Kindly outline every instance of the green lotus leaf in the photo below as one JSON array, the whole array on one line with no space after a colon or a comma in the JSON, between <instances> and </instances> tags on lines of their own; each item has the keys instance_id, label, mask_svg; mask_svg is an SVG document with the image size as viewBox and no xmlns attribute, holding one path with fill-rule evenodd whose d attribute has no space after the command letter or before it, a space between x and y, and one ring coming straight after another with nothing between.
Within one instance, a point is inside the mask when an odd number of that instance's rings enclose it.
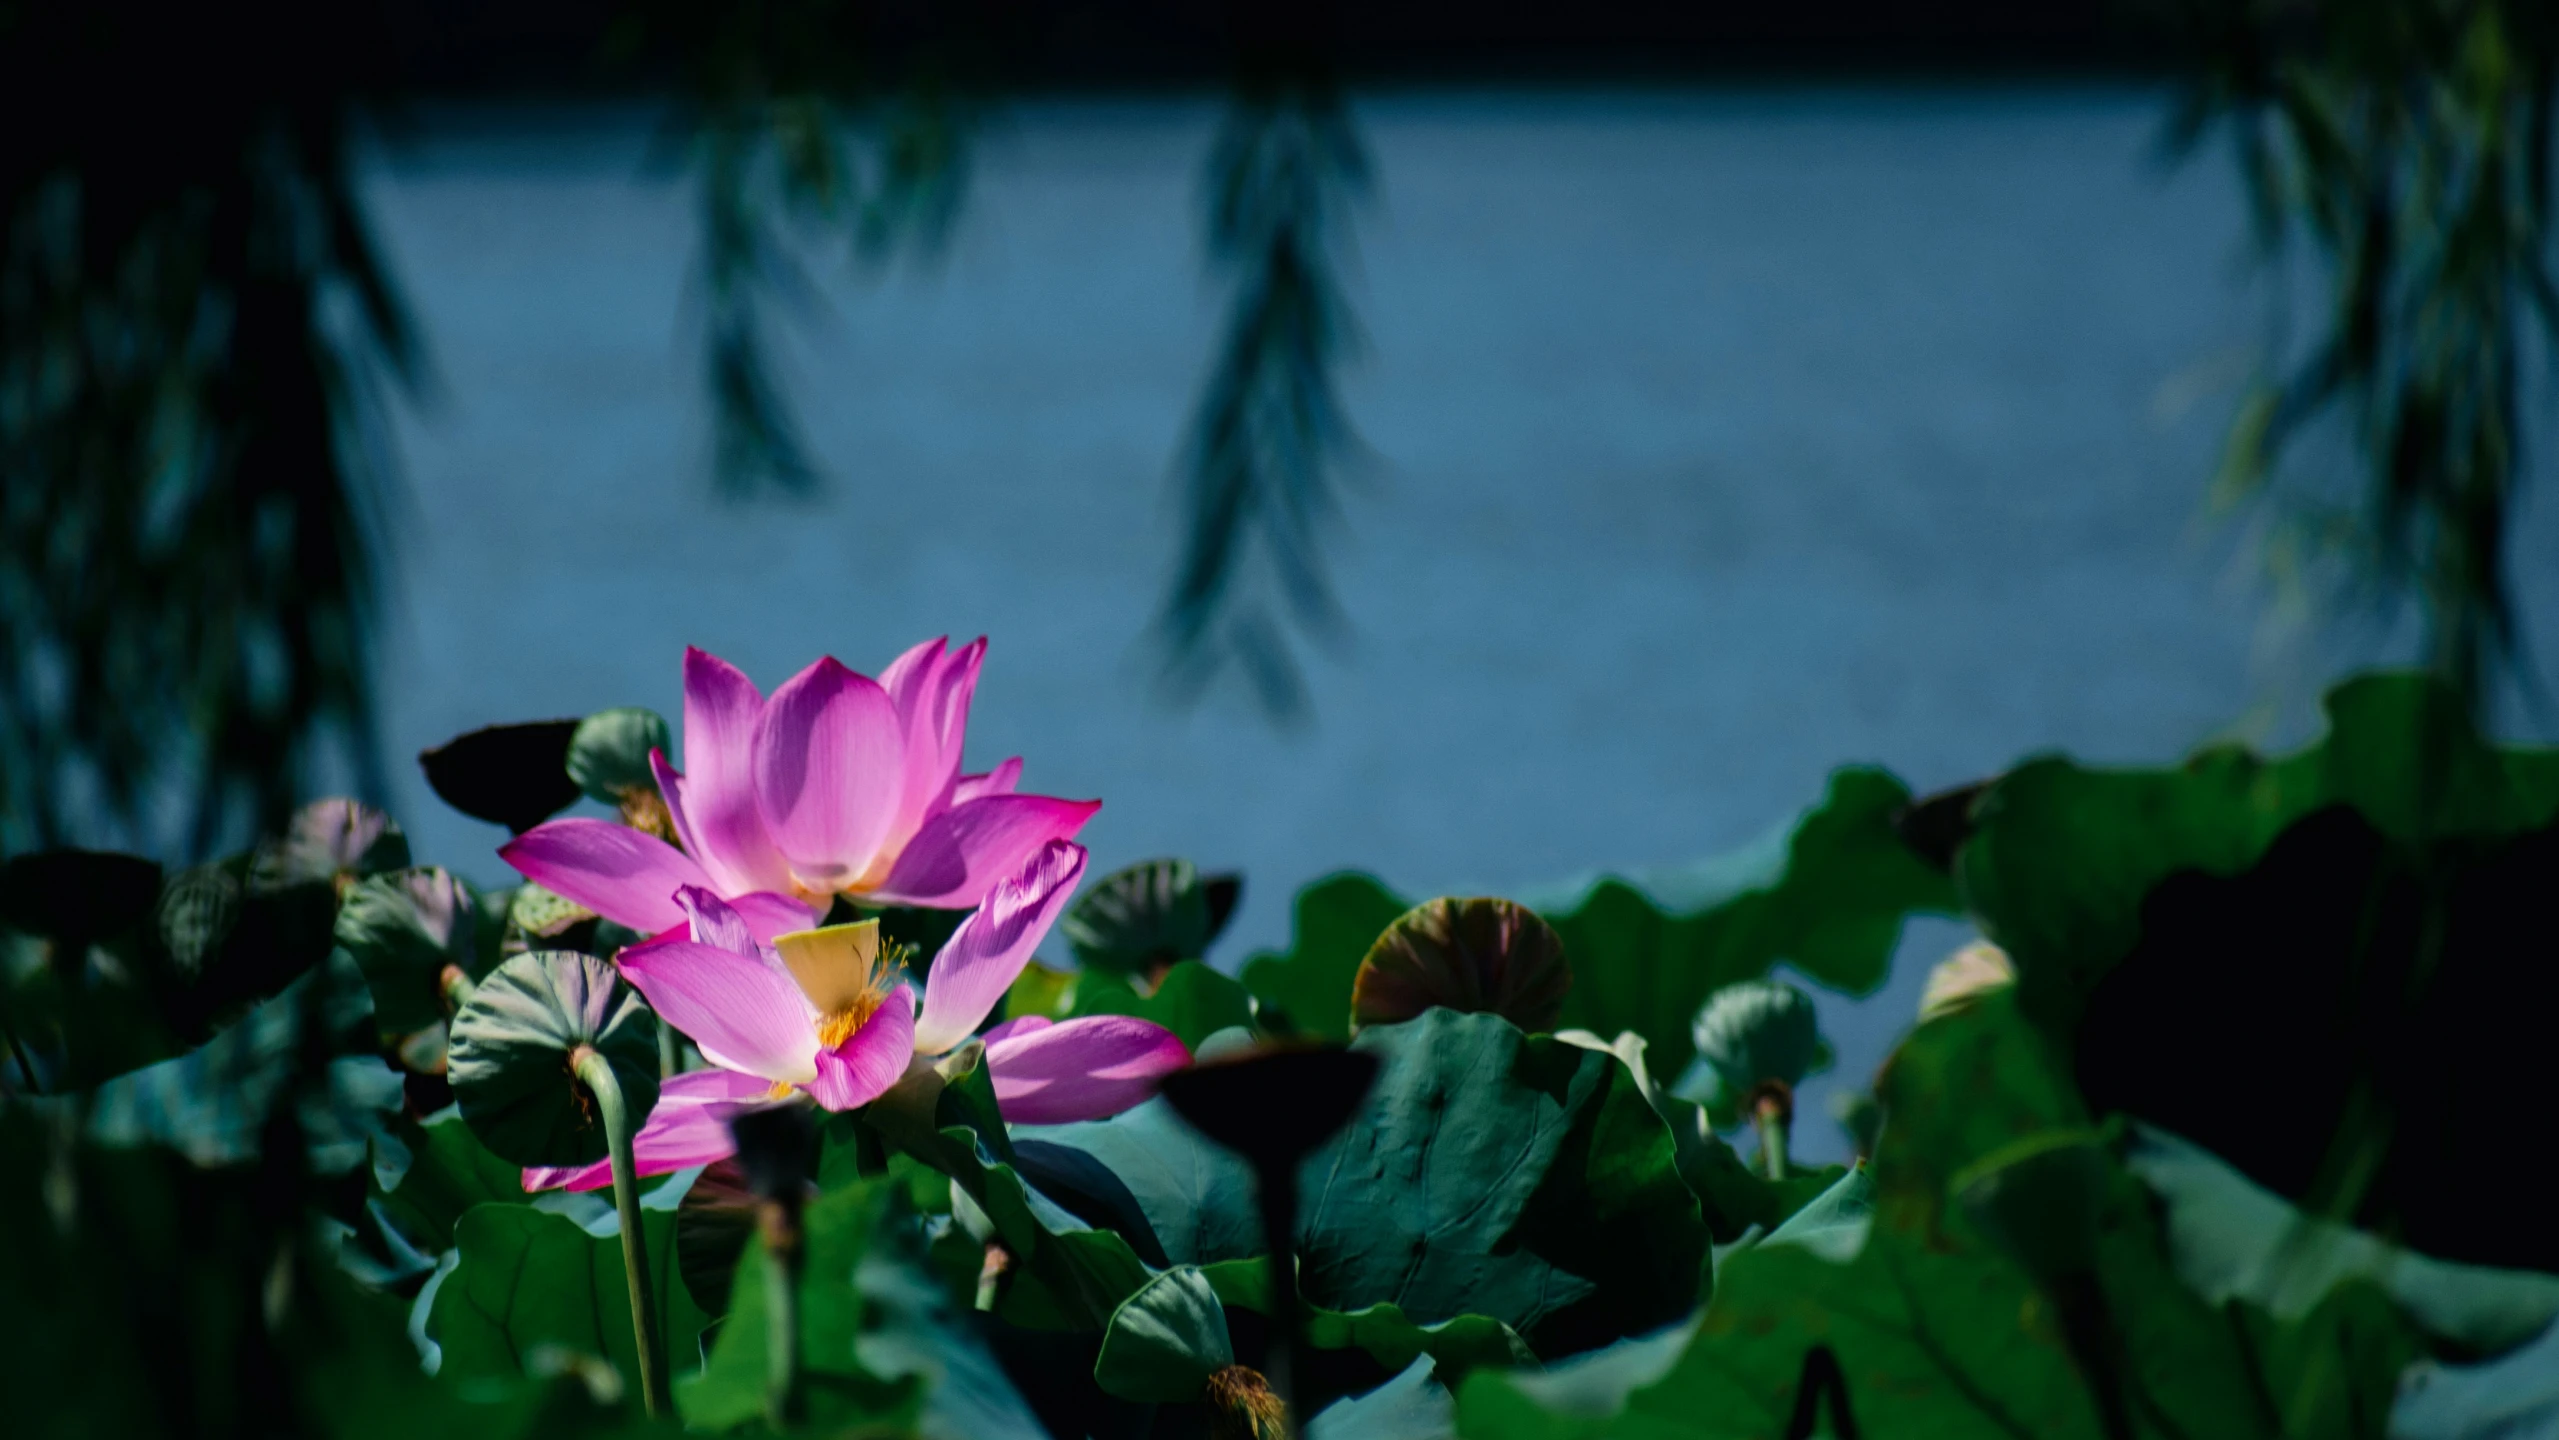
<instances>
[{"instance_id":1,"label":"green lotus leaf","mask_svg":"<svg viewBox=\"0 0 2559 1440\"><path fill-rule=\"evenodd\" d=\"M477 918L474 898L466 885L440 868L427 866L366 877L349 891L337 912L335 941L352 956L372 990L377 1021L386 1037L406 1035L446 1018L442 973L448 965L468 973L476 967Z\"/></svg>"},{"instance_id":2,"label":"green lotus leaf","mask_svg":"<svg viewBox=\"0 0 2559 1440\"><path fill-rule=\"evenodd\" d=\"M1422 903L1395 920L1371 947L1355 975L1352 990L1353 1028L1412 1019L1431 1007L1502 1015L1527 1032L1553 1031L1573 979L1560 939L1553 928L1526 907L1498 898L1442 898Z\"/></svg>"},{"instance_id":3,"label":"green lotus leaf","mask_svg":"<svg viewBox=\"0 0 2559 1440\"><path fill-rule=\"evenodd\" d=\"M1149 1226L1157 1251L1171 1264L1199 1264L1259 1255L1262 1247L1252 1172L1243 1159L1206 1139L1179 1118L1162 1099L1154 1099L1110 1119L1060 1125L1014 1127L1017 1141L1059 1145L1093 1158L1125 1187Z\"/></svg>"},{"instance_id":4,"label":"green lotus leaf","mask_svg":"<svg viewBox=\"0 0 2559 1440\"><path fill-rule=\"evenodd\" d=\"M1367 1028L1353 1045L1387 1062L1365 1109L1336 1139L1317 1149L1301 1169L1300 1285L1308 1302L1345 1313L1388 1302L1422 1325L1477 1313L1510 1325L1543 1355L1569 1353L1671 1322L1695 1305L1704 1277L1707 1237L1697 1201L1680 1178L1672 1136L1625 1070L1610 1056L1548 1037L1529 1037L1498 1016L1433 1009L1414 1021Z\"/></svg>"},{"instance_id":5,"label":"green lotus leaf","mask_svg":"<svg viewBox=\"0 0 2559 1440\"><path fill-rule=\"evenodd\" d=\"M453 1248L455 1224L473 1207L485 1204L528 1204L535 1198L523 1190L522 1169L492 1154L460 1116L449 1114L428 1124L402 1115L389 1128L407 1154L407 1163L389 1176L377 1165L374 1204L410 1245L431 1255Z\"/></svg>"},{"instance_id":6,"label":"green lotus leaf","mask_svg":"<svg viewBox=\"0 0 2559 1440\"><path fill-rule=\"evenodd\" d=\"M531 949L535 940L557 940L576 927L597 920L595 913L537 884L527 882L515 888L508 909L508 926L520 934Z\"/></svg>"},{"instance_id":7,"label":"green lotus leaf","mask_svg":"<svg viewBox=\"0 0 2559 1440\"><path fill-rule=\"evenodd\" d=\"M1201 1400L1211 1375L1236 1362L1221 1297L1198 1267L1182 1266L1157 1275L1122 1302L1106 1324L1093 1375L1103 1391L1125 1400L1172 1405Z\"/></svg>"},{"instance_id":8,"label":"green lotus leaf","mask_svg":"<svg viewBox=\"0 0 2559 1440\"><path fill-rule=\"evenodd\" d=\"M922 1388L914 1383L893 1383L872 1373L858 1359L856 1345L863 1327L863 1303L854 1281L890 1198L890 1186L875 1179L824 1195L803 1211L803 1268L798 1293L798 1364L807 1424L842 1429L866 1422L884 1428L912 1422ZM765 1288L770 1280L761 1238L750 1238L739 1264L728 1317L700 1373L676 1384L676 1400L688 1426L721 1431L763 1416L771 1334Z\"/></svg>"},{"instance_id":9,"label":"green lotus leaf","mask_svg":"<svg viewBox=\"0 0 2559 1440\"><path fill-rule=\"evenodd\" d=\"M1300 891L1294 901L1291 945L1285 952L1261 952L1248 961L1239 974L1244 985L1260 1002L1264 1026L1317 1038L1350 1039L1351 991L1357 970L1375 939L1411 905L1365 874L1345 873L1324 878Z\"/></svg>"},{"instance_id":10,"label":"green lotus leaf","mask_svg":"<svg viewBox=\"0 0 2559 1440\"><path fill-rule=\"evenodd\" d=\"M1851 1259L1843 1243L1761 1243L1725 1257L1701 1324L1658 1378L1584 1406L1541 1394L1537 1381L1493 1371L1470 1376L1459 1392L1460 1433L1476 1440L1551 1440L1608 1435L1762 1436L1786 1424L1816 1345L1835 1354L1859 1433L1880 1440L1975 1434L2029 1434L2059 1440L2100 1440L2110 1432L2093 1372L2113 1375L2129 1434L2274 1437L2311 1434L2380 1440L2389 1415L2389 1391L2413 1333L2396 1311L2344 1286L2296 1321L2278 1321L2244 1304L2223 1314L2175 1278L2149 1195L2086 1136L2075 1099L2005 992L1918 1029L1885 1070L1881 1096L1891 1117L1874 1169L1873 1208ZM2013 1173L2043 1156L2096 1186L2095 1241L2077 1315L2103 1314L2077 1331L2113 1337L2096 1350L2074 1343L2060 1304L1972 1222L1949 1179Z\"/></svg>"},{"instance_id":11,"label":"green lotus leaf","mask_svg":"<svg viewBox=\"0 0 2559 1440\"><path fill-rule=\"evenodd\" d=\"M1517 895L1554 927L1572 961L1573 981L1557 1023L1607 1036L1630 1030L1644 1037L1661 1074L1681 1076L1692 1057L1689 1021L1712 991L1785 963L1828 986L1860 995L1882 984L1905 919L1913 913L1954 914L1962 907L1954 882L1914 854L1894 829L1894 818L1911 802L1908 788L1884 771L1850 766L1833 773L1822 801L1771 837L1732 855L1642 880L1599 878ZM1355 974L1375 939L1411 905L1369 876L1346 873L1326 878L1298 893L1289 949L1255 956L1240 977L1264 1005L1264 1025L1275 1028L1275 1012L1303 1033L1346 1038Z\"/></svg>"},{"instance_id":12,"label":"green lotus leaf","mask_svg":"<svg viewBox=\"0 0 2559 1440\"><path fill-rule=\"evenodd\" d=\"M1393 1303L1379 1303L1351 1313L1305 1306L1304 1332L1307 1343L1319 1349L1362 1349L1387 1370L1400 1371L1420 1358L1432 1361L1443 1383L1452 1384L1474 1368L1535 1365L1537 1358L1526 1342L1505 1323L1470 1313L1427 1325L1415 1322ZM1199 1268L1224 1305L1268 1315L1271 1309L1268 1263L1258 1260L1220 1262Z\"/></svg>"},{"instance_id":13,"label":"green lotus leaf","mask_svg":"<svg viewBox=\"0 0 2559 1440\"><path fill-rule=\"evenodd\" d=\"M436 1290L426 1331L442 1348L439 1377L464 1384L506 1380L537 1373L538 1358L547 1348L602 1358L614 1366L628 1392L637 1394L639 1372L621 1238L618 1234L594 1235L565 1216L518 1204L484 1204L465 1212L453 1229L460 1262ZM678 1378L691 1372L709 1316L696 1307L675 1273L674 1214L645 1208L642 1221L647 1262L659 1321L658 1351Z\"/></svg>"},{"instance_id":14,"label":"green lotus leaf","mask_svg":"<svg viewBox=\"0 0 2559 1440\"><path fill-rule=\"evenodd\" d=\"M483 979L453 1023L448 1076L464 1118L494 1154L521 1166L576 1166L604 1158L608 1144L599 1111L573 1077L573 1052L590 1046L609 1063L634 1123L654 1106L658 1089L657 1021L644 1002L607 962L573 952L547 951L512 957Z\"/></svg>"},{"instance_id":15,"label":"green lotus leaf","mask_svg":"<svg viewBox=\"0 0 2559 1440\"><path fill-rule=\"evenodd\" d=\"M599 711L578 723L571 735L564 759L565 774L588 798L610 805L619 805L636 790L654 794L657 788L649 757L653 750L671 750L673 743L669 724L653 711L636 706Z\"/></svg>"},{"instance_id":16,"label":"green lotus leaf","mask_svg":"<svg viewBox=\"0 0 2559 1440\"><path fill-rule=\"evenodd\" d=\"M1233 1027L1250 1027L1254 1020L1251 997L1238 981L1196 960L1184 960L1164 971L1151 993L1140 995L1126 980L1113 973L1088 971L1076 977L1055 1018L1117 1014L1147 1019L1171 1031L1195 1051L1210 1034Z\"/></svg>"}]
</instances>

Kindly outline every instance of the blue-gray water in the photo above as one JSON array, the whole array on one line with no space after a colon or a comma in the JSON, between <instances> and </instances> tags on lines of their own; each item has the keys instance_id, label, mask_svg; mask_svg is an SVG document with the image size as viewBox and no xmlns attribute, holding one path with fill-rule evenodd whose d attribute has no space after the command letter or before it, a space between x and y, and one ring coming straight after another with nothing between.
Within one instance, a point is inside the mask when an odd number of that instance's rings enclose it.
<instances>
[{"instance_id":1,"label":"blue-gray water","mask_svg":"<svg viewBox=\"0 0 2559 1440\"><path fill-rule=\"evenodd\" d=\"M649 131L636 115L488 117L429 128L374 183L384 238L427 330L443 395L396 431L412 497L397 526L400 604L384 659L388 740L398 756L480 724L638 703L676 712L681 647L710 647L770 686L822 652L867 671L930 634L993 637L970 737L975 764L1023 753L1030 789L1107 801L1086 835L1102 867L1167 852L1247 873L1247 901L1220 959L1285 937L1288 895L1327 870L1367 867L1409 893L1519 889L1589 869L1669 865L1744 844L1813 799L1835 763L1881 761L1924 790L1981 776L2036 748L2158 762L2261 712L2298 737L2307 696L2355 647L2289 669L2265 659L2249 553L2202 509L2220 431L2263 325L2244 276L2240 197L2225 165L2162 166L2153 148L2164 97L2136 90L1376 98L1359 111L1377 159L1377 199L1360 224L1353 293L1369 345L1346 390L1368 450L1333 559L1352 641L1312 667L1313 725L1279 733L1235 693L1185 713L1157 700L1144 635L1175 545L1170 469L1220 311L1199 273L1193 183L1215 113L1205 102L1039 104L990 137L960 229L939 263L873 274L819 255L832 309L793 344L792 388L831 485L811 504L714 501L687 299L694 217L683 187L646 169ZM1886 996L1825 1009L1846 1078L1861 1081L1909 1015L1921 970L1958 937L1939 924L1913 936ZM446 812L405 768L395 801L425 856L494 880L497 831ZM2548 631L2559 593L2527 564L2527 620ZM1807 1150L1839 1149L1817 1120Z\"/></svg>"}]
</instances>

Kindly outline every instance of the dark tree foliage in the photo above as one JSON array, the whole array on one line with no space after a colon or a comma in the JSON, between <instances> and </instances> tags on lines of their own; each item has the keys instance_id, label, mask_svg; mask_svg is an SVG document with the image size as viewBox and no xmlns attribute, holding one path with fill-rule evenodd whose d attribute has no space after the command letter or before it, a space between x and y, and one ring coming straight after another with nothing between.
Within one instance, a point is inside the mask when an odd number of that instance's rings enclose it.
<instances>
[{"instance_id":1,"label":"dark tree foliage","mask_svg":"<svg viewBox=\"0 0 2559 1440\"><path fill-rule=\"evenodd\" d=\"M2551 203L2554 76L2559 78L2559 9L2542 0L2198 0L2204 64L2171 132L2188 149L2219 128L2235 139L2259 234L2270 258L2306 242L2322 267L2327 309L2303 358L2253 390L2231 434L2221 485L2231 499L2263 494L2305 431L2324 418L2343 423L2361 458L2360 497L2317 496L2309 523L2291 527L2287 540L2344 552L2389 595L2414 591L2426 619L2431 663L2477 703L2502 666L2520 656L2506 543L2517 492L2526 476L2528 392L2548 384L2533 385L2536 345L2559 335L2559 289L2553 289Z\"/></svg>"},{"instance_id":2,"label":"dark tree foliage","mask_svg":"<svg viewBox=\"0 0 2559 1440\"><path fill-rule=\"evenodd\" d=\"M364 764L374 719L364 652L377 587L371 537L380 470L364 418L380 379L414 380L419 359L411 328L367 232L349 161L350 127L372 99L383 45L368 6L287 1L223 7L108 0L97 4L0 6L0 390L0 843L13 848L122 826L157 835L178 815L194 850L283 817L301 775L334 730Z\"/></svg>"},{"instance_id":3,"label":"dark tree foliage","mask_svg":"<svg viewBox=\"0 0 2559 1440\"><path fill-rule=\"evenodd\" d=\"M1226 329L1191 425L1183 467L1185 543L1160 624L1176 693L1195 693L1230 659L1241 666L1266 709L1281 718L1302 713L1308 701L1289 633L1293 626L1320 638L1338 634L1343 621L1322 565L1322 542L1338 515L1339 468L1356 443L1338 394L1338 373L1358 338L1336 269L1346 214L1367 189L1370 164L1329 66L1325 18L1318 8L1239 6L1244 53L1234 95L1204 173L1205 228L1210 261L1235 287Z\"/></svg>"}]
</instances>

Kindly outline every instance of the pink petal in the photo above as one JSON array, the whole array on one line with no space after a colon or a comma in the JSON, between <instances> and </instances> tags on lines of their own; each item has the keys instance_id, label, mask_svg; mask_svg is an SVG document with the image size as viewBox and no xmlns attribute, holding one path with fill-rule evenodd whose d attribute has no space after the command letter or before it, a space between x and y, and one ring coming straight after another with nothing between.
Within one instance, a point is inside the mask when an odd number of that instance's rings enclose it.
<instances>
[{"instance_id":1,"label":"pink petal","mask_svg":"<svg viewBox=\"0 0 2559 1440\"><path fill-rule=\"evenodd\" d=\"M903 1076L913 1058L914 996L910 987L898 986L868 1020L838 1048L817 1054L817 1079L807 1087L819 1104L831 1110L852 1110L875 1099Z\"/></svg>"},{"instance_id":2,"label":"pink petal","mask_svg":"<svg viewBox=\"0 0 2559 1440\"><path fill-rule=\"evenodd\" d=\"M687 886L676 892L676 902L688 916L690 941L742 954L753 954L755 943L743 916L718 895L705 887Z\"/></svg>"},{"instance_id":3,"label":"pink petal","mask_svg":"<svg viewBox=\"0 0 2559 1440\"><path fill-rule=\"evenodd\" d=\"M810 907L786 895L769 892L751 892L730 897L731 906L743 919L748 931L757 943L769 945L775 936L812 927L819 917Z\"/></svg>"},{"instance_id":4,"label":"pink petal","mask_svg":"<svg viewBox=\"0 0 2559 1440\"><path fill-rule=\"evenodd\" d=\"M799 877L813 888L842 889L863 875L895 819L904 780L904 746L895 706L880 685L825 657L785 683L766 704L755 730L754 765L756 791L767 829Z\"/></svg>"},{"instance_id":5,"label":"pink petal","mask_svg":"<svg viewBox=\"0 0 2559 1440\"><path fill-rule=\"evenodd\" d=\"M763 959L689 941L673 941L625 950L620 968L666 1022L692 1039L713 1064L771 1080L804 1085L816 1077L813 1010L787 974Z\"/></svg>"},{"instance_id":6,"label":"pink petal","mask_svg":"<svg viewBox=\"0 0 2559 1440\"><path fill-rule=\"evenodd\" d=\"M913 647L882 673L881 682L898 710L904 740L905 770L896 819L884 838L883 848L893 854L932 816L949 807L962 758L967 714L985 648L983 637L958 651L946 653L946 640L936 640Z\"/></svg>"},{"instance_id":7,"label":"pink petal","mask_svg":"<svg viewBox=\"0 0 2559 1440\"><path fill-rule=\"evenodd\" d=\"M923 1013L916 1026L915 1045L922 1054L939 1054L963 1042L1001 999L1070 900L1086 866L1086 851L1068 841L1049 841L1020 872L995 885L982 904L962 921L936 956L926 980Z\"/></svg>"},{"instance_id":8,"label":"pink petal","mask_svg":"<svg viewBox=\"0 0 2559 1440\"><path fill-rule=\"evenodd\" d=\"M955 783L951 798L954 805L990 795L1011 794L1017 789L1022 766L1021 758L1017 756L1008 759L986 774L961 776Z\"/></svg>"},{"instance_id":9,"label":"pink petal","mask_svg":"<svg viewBox=\"0 0 2559 1440\"><path fill-rule=\"evenodd\" d=\"M687 769L680 778L657 756L652 760L684 844L724 893L789 889L789 868L766 830L758 807L753 764L753 741L765 701L751 681L734 666L699 649L688 647L685 658L684 756Z\"/></svg>"},{"instance_id":10,"label":"pink petal","mask_svg":"<svg viewBox=\"0 0 2559 1440\"><path fill-rule=\"evenodd\" d=\"M999 880L1018 872L1051 841L1072 839L1102 803L1013 794L989 796L958 805L929 819L901 854L874 896L881 902L949 908L976 907Z\"/></svg>"},{"instance_id":11,"label":"pink petal","mask_svg":"<svg viewBox=\"0 0 2559 1440\"><path fill-rule=\"evenodd\" d=\"M1154 1095L1158 1079L1188 1065L1192 1057L1177 1036L1151 1022L1127 1016L1081 1017L1009 1036L987 1046L986 1057L1001 1111L1009 1123L1048 1124L1103 1118L1124 1111Z\"/></svg>"},{"instance_id":12,"label":"pink petal","mask_svg":"<svg viewBox=\"0 0 2559 1440\"><path fill-rule=\"evenodd\" d=\"M708 884L708 877L693 859L652 835L601 819L574 818L545 822L499 848L500 857L532 881L620 925L649 934L685 924L687 917L672 898L680 886Z\"/></svg>"},{"instance_id":13,"label":"pink petal","mask_svg":"<svg viewBox=\"0 0 2559 1440\"><path fill-rule=\"evenodd\" d=\"M990 1048L1005 1039L1038 1031L1056 1023L1051 1017L1035 1014L1029 1014L1010 1018L987 1029L980 1037Z\"/></svg>"},{"instance_id":14,"label":"pink petal","mask_svg":"<svg viewBox=\"0 0 2559 1440\"><path fill-rule=\"evenodd\" d=\"M633 1143L634 1171L648 1177L713 1162L735 1152L726 1124L730 1117L770 1099L768 1081L717 1068L682 1073L662 1082L658 1100ZM561 1187L582 1192L611 1184L610 1160L601 1160L583 1167L529 1168L523 1172L523 1187L529 1192Z\"/></svg>"}]
</instances>

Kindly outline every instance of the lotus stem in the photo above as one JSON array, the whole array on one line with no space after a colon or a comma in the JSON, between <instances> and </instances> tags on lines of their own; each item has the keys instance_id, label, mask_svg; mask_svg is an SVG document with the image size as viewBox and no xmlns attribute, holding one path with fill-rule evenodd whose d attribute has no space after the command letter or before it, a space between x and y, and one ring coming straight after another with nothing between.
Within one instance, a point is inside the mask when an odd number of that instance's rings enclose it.
<instances>
[{"instance_id":1,"label":"lotus stem","mask_svg":"<svg viewBox=\"0 0 2559 1440\"><path fill-rule=\"evenodd\" d=\"M798 1376L799 1333L797 1296L803 1258L803 1237L798 1208L791 1197L777 1196L758 1202L758 1223L762 1240L767 1333L765 1405L766 1421L778 1433L796 1421L799 1413Z\"/></svg>"},{"instance_id":2,"label":"lotus stem","mask_svg":"<svg viewBox=\"0 0 2559 1440\"><path fill-rule=\"evenodd\" d=\"M975 1295L975 1308L982 1312L993 1312L1000 1298L1003 1278L1012 1269L1013 1253L997 1240L986 1243Z\"/></svg>"},{"instance_id":3,"label":"lotus stem","mask_svg":"<svg viewBox=\"0 0 2559 1440\"><path fill-rule=\"evenodd\" d=\"M645 1409L652 1419L664 1415L665 1379L657 1341L657 1326L632 1148L635 1127L617 1080L605 1058L591 1046L581 1045L572 1054L573 1075L594 1097L605 1127Z\"/></svg>"},{"instance_id":4,"label":"lotus stem","mask_svg":"<svg viewBox=\"0 0 2559 1440\"><path fill-rule=\"evenodd\" d=\"M1279 1435L1295 1440L1294 1353L1301 1339L1302 1327L1293 1246L1296 1204L1294 1166L1257 1165L1257 1189L1271 1280L1271 1344L1264 1366L1264 1377L1280 1408Z\"/></svg>"},{"instance_id":5,"label":"lotus stem","mask_svg":"<svg viewBox=\"0 0 2559 1440\"><path fill-rule=\"evenodd\" d=\"M1757 1091L1753 1109L1760 1142L1762 1170L1770 1180L1784 1180L1789 1172L1789 1133L1791 1117L1791 1095L1786 1088L1774 1082L1767 1082Z\"/></svg>"},{"instance_id":6,"label":"lotus stem","mask_svg":"<svg viewBox=\"0 0 2559 1440\"><path fill-rule=\"evenodd\" d=\"M669 1079L682 1071L682 1064L680 1044L674 1028L661 1020L657 1028L657 1036L661 1081Z\"/></svg>"}]
</instances>

